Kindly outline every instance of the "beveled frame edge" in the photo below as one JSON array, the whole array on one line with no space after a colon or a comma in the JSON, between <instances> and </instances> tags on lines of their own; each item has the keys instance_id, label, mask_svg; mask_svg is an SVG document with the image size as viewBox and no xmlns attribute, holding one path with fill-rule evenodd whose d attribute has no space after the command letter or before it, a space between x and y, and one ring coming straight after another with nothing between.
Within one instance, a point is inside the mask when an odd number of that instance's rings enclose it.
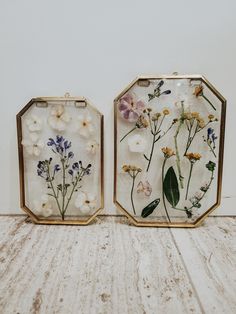
<instances>
[{"instance_id":1,"label":"beveled frame edge","mask_svg":"<svg viewBox=\"0 0 236 314\"><path fill-rule=\"evenodd\" d=\"M163 227L186 228L193 228L197 227L202 224L205 219L221 204L222 181L223 171L224 148L225 132L226 108L227 101L215 87L202 75L197 74L189 75L176 75L142 75L135 78L126 88L122 90L119 94L114 100L114 178L113 197L113 201L116 206L135 226L142 227ZM165 222L142 222L135 219L117 200L116 194L117 186L117 101L132 87L140 80L157 80L159 79L186 79L199 80L203 82L221 102L221 116L219 152L218 166L217 187L217 194L216 203L211 206L207 211L197 218L195 222L191 223L175 222L171 223Z\"/></svg>"},{"instance_id":2,"label":"beveled frame edge","mask_svg":"<svg viewBox=\"0 0 236 314\"><path fill-rule=\"evenodd\" d=\"M20 110L16 116L17 130L18 155L19 171L20 198L20 206L23 211L28 215L33 222L37 224L58 225L88 225L100 214L104 207L104 115L95 107L93 105L89 99L84 97L36 97L38 98L33 98ZM24 163L24 159L22 141L22 122L21 118L26 111L36 102L41 102L48 101L83 101L91 107L100 117L100 174L100 192L101 202L100 206L89 219L85 220L78 220L80 219L72 220L63 220L65 221L54 219L51 220L37 217L25 204L25 196Z\"/></svg>"}]
</instances>

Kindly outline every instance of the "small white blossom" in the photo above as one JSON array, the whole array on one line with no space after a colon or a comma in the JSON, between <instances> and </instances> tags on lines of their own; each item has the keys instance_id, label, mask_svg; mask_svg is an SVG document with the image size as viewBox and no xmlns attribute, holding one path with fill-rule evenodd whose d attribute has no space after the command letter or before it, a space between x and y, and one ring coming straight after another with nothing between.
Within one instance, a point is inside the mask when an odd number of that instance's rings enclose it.
<instances>
[{"instance_id":1,"label":"small white blossom","mask_svg":"<svg viewBox=\"0 0 236 314\"><path fill-rule=\"evenodd\" d=\"M45 217L48 217L52 215L52 205L47 194L43 194L40 200L34 200L34 208L35 214L41 215Z\"/></svg>"},{"instance_id":2,"label":"small white blossom","mask_svg":"<svg viewBox=\"0 0 236 314\"><path fill-rule=\"evenodd\" d=\"M42 122L41 118L40 118L37 116L32 114L27 120L26 118L26 124L28 128L29 131L32 132L36 132L41 131L42 127Z\"/></svg>"},{"instance_id":3,"label":"small white blossom","mask_svg":"<svg viewBox=\"0 0 236 314\"><path fill-rule=\"evenodd\" d=\"M92 210L96 208L96 198L93 194L89 193L87 193L82 191L80 192L79 192L75 201L75 205L83 214L87 214Z\"/></svg>"},{"instance_id":4,"label":"small white blossom","mask_svg":"<svg viewBox=\"0 0 236 314\"><path fill-rule=\"evenodd\" d=\"M89 138L94 132L94 126L92 122L92 118L88 113L84 115L79 115L78 118L78 130L80 135L86 138Z\"/></svg>"},{"instance_id":5,"label":"small white blossom","mask_svg":"<svg viewBox=\"0 0 236 314\"><path fill-rule=\"evenodd\" d=\"M136 152L141 153L145 151L147 143L145 139L145 138L138 134L135 135L131 136L130 136L128 140L129 151L130 150L132 152Z\"/></svg>"},{"instance_id":6,"label":"small white blossom","mask_svg":"<svg viewBox=\"0 0 236 314\"><path fill-rule=\"evenodd\" d=\"M70 116L65 109L66 108L62 105L56 105L52 107L49 118L48 117L48 122L52 129L59 131L64 131L66 128L68 123L70 122L71 118Z\"/></svg>"},{"instance_id":7,"label":"small white blossom","mask_svg":"<svg viewBox=\"0 0 236 314\"><path fill-rule=\"evenodd\" d=\"M96 152L99 146L99 145L95 140L91 140L90 142L89 140L86 146L86 151L94 155Z\"/></svg>"},{"instance_id":8,"label":"small white blossom","mask_svg":"<svg viewBox=\"0 0 236 314\"><path fill-rule=\"evenodd\" d=\"M44 145L43 141L39 138L38 134L34 133L30 133L29 136L29 138L25 139L22 140L22 144L26 150L29 155L35 156L39 156Z\"/></svg>"}]
</instances>

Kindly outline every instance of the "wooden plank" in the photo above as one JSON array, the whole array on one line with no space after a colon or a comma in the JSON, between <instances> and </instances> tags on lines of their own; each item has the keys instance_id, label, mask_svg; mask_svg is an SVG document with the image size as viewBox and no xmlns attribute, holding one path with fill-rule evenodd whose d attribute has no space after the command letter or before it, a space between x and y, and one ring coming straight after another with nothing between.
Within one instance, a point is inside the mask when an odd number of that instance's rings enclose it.
<instances>
[{"instance_id":1,"label":"wooden plank","mask_svg":"<svg viewBox=\"0 0 236 314\"><path fill-rule=\"evenodd\" d=\"M181 229L183 230L172 229L172 233L187 270L196 289L200 300L206 313L228 313L236 313L236 300L235 296L236 280L236 218L208 218L204 225L195 230L191 230Z\"/></svg>"},{"instance_id":2,"label":"wooden plank","mask_svg":"<svg viewBox=\"0 0 236 314\"><path fill-rule=\"evenodd\" d=\"M129 226L125 218L99 218L97 222L87 227L69 226L42 226L22 223L15 234L9 235L1 254L2 261L0 271L0 313L63 313L103 313L143 313L199 313L204 312L198 300L197 294L186 271L169 229L139 228ZM14 220L16 229L23 217ZM4 224L9 224L14 231L11 219L4 221Z\"/></svg>"}]
</instances>

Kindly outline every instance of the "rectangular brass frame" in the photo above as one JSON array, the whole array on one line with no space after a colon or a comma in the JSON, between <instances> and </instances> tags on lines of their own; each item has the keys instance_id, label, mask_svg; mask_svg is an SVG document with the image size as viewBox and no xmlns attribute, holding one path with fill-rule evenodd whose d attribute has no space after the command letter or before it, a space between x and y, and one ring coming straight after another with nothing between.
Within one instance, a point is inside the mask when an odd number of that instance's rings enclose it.
<instances>
[{"instance_id":1,"label":"rectangular brass frame","mask_svg":"<svg viewBox=\"0 0 236 314\"><path fill-rule=\"evenodd\" d=\"M104 207L104 117L91 103L87 98L81 97L40 97L31 99L29 103L16 115L17 129L18 152L19 164L19 172L20 194L20 205L23 210L27 213L32 221L37 224L58 225L87 225L91 223L100 213ZM25 192L24 169L24 160L22 143L22 122L21 118L24 113L36 102L41 102L45 103L50 101L64 101L65 103L69 101L84 102L100 115L101 122L100 137L100 157L101 155L100 164L100 175L101 197L101 205L91 217L87 220L78 220L80 219L72 220L63 220L50 219L40 219L26 206L25 201Z\"/></svg>"},{"instance_id":2,"label":"rectangular brass frame","mask_svg":"<svg viewBox=\"0 0 236 314\"><path fill-rule=\"evenodd\" d=\"M224 148L225 130L226 108L226 100L207 79L203 76L198 74L194 75L180 75L153 75L139 76L133 81L115 98L114 103L114 180L113 201L115 204L134 225L140 227L165 227L188 228L193 228L198 227L211 212L219 206L221 201L222 183L223 166ZM117 188L117 103L120 97L122 96L133 86L140 80L157 80L159 79L186 79L199 80L205 83L207 86L217 98L221 100L222 105L221 110L220 140L219 147L218 172L217 191L217 202L208 210L202 215L193 223L181 223L176 222L172 223L164 222L140 222L135 219L117 200L116 192Z\"/></svg>"}]
</instances>

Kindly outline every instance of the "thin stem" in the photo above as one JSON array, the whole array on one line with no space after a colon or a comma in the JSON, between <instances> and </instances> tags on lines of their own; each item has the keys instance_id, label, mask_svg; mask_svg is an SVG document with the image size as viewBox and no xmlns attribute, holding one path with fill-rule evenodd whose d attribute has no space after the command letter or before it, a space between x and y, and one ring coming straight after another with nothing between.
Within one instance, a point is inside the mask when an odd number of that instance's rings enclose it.
<instances>
[{"instance_id":1,"label":"thin stem","mask_svg":"<svg viewBox=\"0 0 236 314\"><path fill-rule=\"evenodd\" d=\"M53 192L54 197L56 201L58 209L61 215L62 215L62 213L60 205L58 199L58 197L55 191L54 187L52 183L52 177L51 179L49 164L47 167L49 179L49 183L51 188Z\"/></svg>"},{"instance_id":2,"label":"thin stem","mask_svg":"<svg viewBox=\"0 0 236 314\"><path fill-rule=\"evenodd\" d=\"M156 136L154 133L153 138L152 144L151 151L148 161L148 164L146 170L146 172L148 172L151 162L153 154L155 144L156 140Z\"/></svg>"},{"instance_id":3,"label":"thin stem","mask_svg":"<svg viewBox=\"0 0 236 314\"><path fill-rule=\"evenodd\" d=\"M63 177L62 180L62 220L64 220L64 216L65 212L64 208L65 204L65 191L66 187L65 186L65 162L63 158L61 158L62 170Z\"/></svg>"},{"instance_id":4,"label":"thin stem","mask_svg":"<svg viewBox=\"0 0 236 314\"><path fill-rule=\"evenodd\" d=\"M216 111L216 108L214 106L204 94L200 95L210 104L212 108Z\"/></svg>"},{"instance_id":5,"label":"thin stem","mask_svg":"<svg viewBox=\"0 0 236 314\"><path fill-rule=\"evenodd\" d=\"M132 186L130 195L131 199L132 208L134 213L135 216L136 214L134 203L133 197L134 185L136 176L133 175L132 178Z\"/></svg>"},{"instance_id":6,"label":"thin stem","mask_svg":"<svg viewBox=\"0 0 236 314\"><path fill-rule=\"evenodd\" d=\"M76 179L76 181L74 183L73 187L69 196L65 207L64 212L65 213L67 209L73 194L78 183L81 178L84 174L84 170L83 169Z\"/></svg>"},{"instance_id":7,"label":"thin stem","mask_svg":"<svg viewBox=\"0 0 236 314\"><path fill-rule=\"evenodd\" d=\"M137 128L136 126L132 129L121 138L120 141L121 142L131 133Z\"/></svg>"},{"instance_id":8,"label":"thin stem","mask_svg":"<svg viewBox=\"0 0 236 314\"><path fill-rule=\"evenodd\" d=\"M193 162L190 162L190 167L189 178L188 179L186 193L185 200L187 200L188 196L189 187L192 173L193 167Z\"/></svg>"},{"instance_id":9,"label":"thin stem","mask_svg":"<svg viewBox=\"0 0 236 314\"><path fill-rule=\"evenodd\" d=\"M182 175L180 163L180 156L178 148L177 138L180 130L182 126L184 121L183 118L184 113L183 100L181 103L182 108L181 117L181 118L179 122L178 129L177 127L176 133L174 137L175 146L176 154L176 161L177 167L179 178L180 186L182 189L184 188L183 183L183 179L184 177Z\"/></svg>"},{"instance_id":10,"label":"thin stem","mask_svg":"<svg viewBox=\"0 0 236 314\"><path fill-rule=\"evenodd\" d=\"M168 212L166 205L164 191L164 174L165 166L167 158L165 158L162 166L162 196L164 207L168 221L171 222Z\"/></svg>"},{"instance_id":11,"label":"thin stem","mask_svg":"<svg viewBox=\"0 0 236 314\"><path fill-rule=\"evenodd\" d=\"M213 154L216 159L216 155L212 147L208 141L206 141L208 146Z\"/></svg>"}]
</instances>

